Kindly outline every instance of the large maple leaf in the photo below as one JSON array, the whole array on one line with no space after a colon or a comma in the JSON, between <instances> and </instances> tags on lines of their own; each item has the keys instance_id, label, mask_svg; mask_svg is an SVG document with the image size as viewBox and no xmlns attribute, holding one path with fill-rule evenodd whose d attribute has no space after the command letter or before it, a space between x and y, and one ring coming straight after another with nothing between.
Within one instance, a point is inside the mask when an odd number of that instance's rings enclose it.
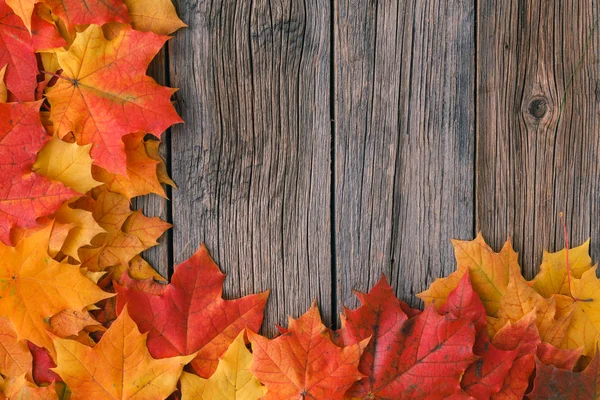
<instances>
[{"instance_id":1,"label":"large maple leaf","mask_svg":"<svg viewBox=\"0 0 600 400\"><path fill-rule=\"evenodd\" d=\"M97 164L110 172L126 175L126 156L122 137L132 132L143 131L159 135L169 126L182 121L169 100L174 90L157 84L153 79L145 75L149 63L168 38L149 32L139 32L127 27L122 29L114 40L106 40L100 27L92 24L86 30L78 34L68 51L56 54L63 72L56 85L46 90L51 106L51 116L55 132L61 138L70 132L74 133L79 144L95 143L91 154Z\"/></svg>"},{"instance_id":2,"label":"large maple leaf","mask_svg":"<svg viewBox=\"0 0 600 400\"><path fill-rule=\"evenodd\" d=\"M399 301L394 295L392 289L383 278L368 294L357 293L362 306L353 311L347 310L342 320L343 326L339 332L344 344L354 343L360 339L372 337L359 364L359 371L367 376L351 387L347 394L348 398L359 399L381 398L408 399L419 399L431 396L442 398L460 391L460 377L475 358L471 350L475 339L475 330L472 319L468 317L442 316L437 314L433 307L429 307L421 314L409 319L403 311Z\"/></svg>"},{"instance_id":3,"label":"large maple leaf","mask_svg":"<svg viewBox=\"0 0 600 400\"><path fill-rule=\"evenodd\" d=\"M37 85L36 74L37 76L37 61L34 53L32 37L21 20L6 3L5 0L0 0L0 68L7 64L6 77L6 85L9 91L20 101L30 101L34 100L35 89Z\"/></svg>"},{"instance_id":4,"label":"large maple leaf","mask_svg":"<svg viewBox=\"0 0 600 400\"><path fill-rule=\"evenodd\" d=\"M482 300L488 315L495 316L499 309L502 296L509 282L509 275L514 274L520 274L520 268L518 264L518 254L514 251L510 238L505 244L500 252L496 253L488 246L480 233L474 240L470 241L453 240L452 243L454 247L457 264L457 270L446 278L439 278L431 285L429 289L416 295L428 304L432 303L438 307L443 304L448 295L457 285L463 275L468 271L473 288Z\"/></svg>"},{"instance_id":5,"label":"large maple leaf","mask_svg":"<svg viewBox=\"0 0 600 400\"><path fill-rule=\"evenodd\" d=\"M239 400L257 400L263 398L267 390L250 371L253 358L245 343L243 330L231 344L219 362L217 369L209 379L204 379L192 374L184 372L181 379L182 400L212 400L216 399Z\"/></svg>"},{"instance_id":6,"label":"large maple leaf","mask_svg":"<svg viewBox=\"0 0 600 400\"><path fill-rule=\"evenodd\" d=\"M52 342L46 330L50 317L64 310L71 309L80 311L88 306L112 295L99 289L94 282L84 276L76 266L55 262L47 253L51 225L21 240L15 248L0 243L0 314L8 317L13 324L20 340L27 339L37 345L52 349Z\"/></svg>"},{"instance_id":7,"label":"large maple leaf","mask_svg":"<svg viewBox=\"0 0 600 400\"><path fill-rule=\"evenodd\" d=\"M251 370L268 389L265 400L320 399L343 399L345 393L352 384L364 377L357 369L362 352L370 338L348 346L340 347L334 344L331 339L329 329L322 324L316 301L307 312L296 320L289 318L289 326L281 336L270 340L249 330L248 335L251 342L254 358Z\"/></svg>"},{"instance_id":8,"label":"large maple leaf","mask_svg":"<svg viewBox=\"0 0 600 400\"><path fill-rule=\"evenodd\" d=\"M37 153L48 139L40 120L39 109L41 102L29 103L0 103L0 241L6 244L10 243L10 232L13 227L31 228L37 226L36 218L51 215L61 204L65 200L77 194L59 182L54 182L43 176L35 174L30 171Z\"/></svg>"},{"instance_id":9,"label":"large maple leaf","mask_svg":"<svg viewBox=\"0 0 600 400\"><path fill-rule=\"evenodd\" d=\"M253 330L258 330L261 325L268 292L248 296L234 300L222 300L222 285L225 277L211 258L204 244L198 251L188 260L176 267L170 285L159 285L151 279L143 281L135 281L124 274L121 285L115 284L117 295L117 308L120 312L127 303L131 315L143 332L148 332L148 346L152 355L159 358L199 352L191 365L199 375L205 378L210 377L217 367L219 358L226 350L232 341L246 326Z\"/></svg>"},{"instance_id":10,"label":"large maple leaf","mask_svg":"<svg viewBox=\"0 0 600 400\"><path fill-rule=\"evenodd\" d=\"M55 339L54 343L57 354L57 367L53 369L67 384L72 392L71 399L98 399L130 399L149 400L164 399L175 390L176 384L184 366L192 359L194 355L173 357L159 360L153 359L146 348L146 335L142 335L125 309L104 335L98 344L92 348L72 340L64 339Z\"/></svg>"}]
</instances>

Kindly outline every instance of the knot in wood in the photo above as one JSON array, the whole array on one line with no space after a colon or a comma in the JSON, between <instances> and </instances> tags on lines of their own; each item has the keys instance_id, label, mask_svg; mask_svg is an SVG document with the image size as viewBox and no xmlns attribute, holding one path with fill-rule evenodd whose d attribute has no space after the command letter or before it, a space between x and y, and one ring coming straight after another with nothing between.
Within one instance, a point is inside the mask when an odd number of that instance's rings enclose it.
<instances>
[{"instance_id":1,"label":"knot in wood","mask_svg":"<svg viewBox=\"0 0 600 400\"><path fill-rule=\"evenodd\" d=\"M540 119L544 117L548 111L548 104L547 100L543 97L537 97L532 99L529 103L528 108L529 113L536 119Z\"/></svg>"}]
</instances>

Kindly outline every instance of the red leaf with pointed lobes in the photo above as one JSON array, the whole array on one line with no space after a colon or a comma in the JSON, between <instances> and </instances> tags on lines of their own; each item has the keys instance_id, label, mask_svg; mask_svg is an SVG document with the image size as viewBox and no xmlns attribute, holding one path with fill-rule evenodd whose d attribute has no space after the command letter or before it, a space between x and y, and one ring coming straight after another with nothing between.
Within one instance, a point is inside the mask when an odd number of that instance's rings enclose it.
<instances>
[{"instance_id":1,"label":"red leaf with pointed lobes","mask_svg":"<svg viewBox=\"0 0 600 400\"><path fill-rule=\"evenodd\" d=\"M342 400L347 389L355 382L363 377L357 368L361 354L369 339L344 347L338 347L331 341L329 329L322 324L316 301L305 314L296 320L289 318L289 328L280 336L271 340L249 331L248 336L252 344L253 355L252 372L269 389L263 400L321 399Z\"/></svg>"},{"instance_id":2,"label":"red leaf with pointed lobes","mask_svg":"<svg viewBox=\"0 0 600 400\"><path fill-rule=\"evenodd\" d=\"M582 354L583 348L575 349L560 349L548 343L541 342L538 346L536 355L539 360L545 364L549 365L553 365L559 368L564 369L572 370Z\"/></svg>"},{"instance_id":3,"label":"red leaf with pointed lobes","mask_svg":"<svg viewBox=\"0 0 600 400\"><path fill-rule=\"evenodd\" d=\"M204 378L210 377L216 368L220 357L244 327L257 331L261 325L268 292L251 295L235 300L222 300L222 287L225 276L211 258L205 246L203 245L190 259L175 267L175 271L170 285L157 284L151 278L144 281L133 280L125 273L122 278L123 285L115 284L117 295L117 310L119 314L127 302L130 315L143 333L148 331L148 347L153 357L160 358L191 354L198 351L198 355L191 364L195 371Z\"/></svg>"},{"instance_id":4,"label":"red leaf with pointed lobes","mask_svg":"<svg viewBox=\"0 0 600 400\"><path fill-rule=\"evenodd\" d=\"M7 64L6 77L5 75L7 89L20 101L33 101L37 82L36 78L37 72L37 61L34 52L32 40L29 32L20 17L16 15L10 7L6 4L5 0L0 0L0 69Z\"/></svg>"},{"instance_id":5,"label":"red leaf with pointed lobes","mask_svg":"<svg viewBox=\"0 0 600 400\"><path fill-rule=\"evenodd\" d=\"M120 0L45 0L45 2L59 18L61 18L69 28L73 28L77 25L82 25L93 24L102 25L109 22L117 22L128 23L130 19L126 5Z\"/></svg>"},{"instance_id":6,"label":"red leaf with pointed lobes","mask_svg":"<svg viewBox=\"0 0 600 400\"><path fill-rule=\"evenodd\" d=\"M469 274L465 274L460 280L456 288L450 292L446 301L438 311L442 313L448 313L457 318L466 318L473 321L476 331L476 340L473 349L474 354L481 358L471 364L467 369L461 380L461 386L466 393L477 399L489 399L491 395L499 391L518 353L518 350L500 350L490 343L486 330L486 313L482 301L472 288Z\"/></svg>"},{"instance_id":7,"label":"red leaf with pointed lobes","mask_svg":"<svg viewBox=\"0 0 600 400\"><path fill-rule=\"evenodd\" d=\"M536 366L536 375L532 392L527 396L532 400L568 400L572 399L583 400L593 400L600 399L600 365L600 357L597 351L595 356L585 369L581 372L577 373L567 369L559 369L552 365L546 365L537 358L535 362Z\"/></svg>"},{"instance_id":8,"label":"red leaf with pointed lobes","mask_svg":"<svg viewBox=\"0 0 600 400\"><path fill-rule=\"evenodd\" d=\"M50 369L56 367L56 365L44 347L40 347L28 341L27 343L33 358L33 378L36 384L40 386L56 381L61 382L63 381L61 377Z\"/></svg>"},{"instance_id":9,"label":"red leaf with pointed lobes","mask_svg":"<svg viewBox=\"0 0 600 400\"><path fill-rule=\"evenodd\" d=\"M0 240L7 245L11 245L10 232L13 227L30 228L38 226L36 219L47 216L55 212L65 200L78 194L59 182L55 182L43 176L35 174L30 171L37 153L49 138L41 124L39 110L41 102L29 103L0 103Z\"/></svg>"}]
</instances>

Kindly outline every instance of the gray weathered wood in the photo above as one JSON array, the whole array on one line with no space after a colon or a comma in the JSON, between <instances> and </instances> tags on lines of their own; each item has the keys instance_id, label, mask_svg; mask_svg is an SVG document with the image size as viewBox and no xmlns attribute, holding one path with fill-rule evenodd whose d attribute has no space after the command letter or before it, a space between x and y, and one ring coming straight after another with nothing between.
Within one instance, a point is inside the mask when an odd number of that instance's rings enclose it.
<instances>
[{"instance_id":1,"label":"gray weathered wood","mask_svg":"<svg viewBox=\"0 0 600 400\"><path fill-rule=\"evenodd\" d=\"M174 259L177 264L189 257L203 240L223 271L228 274L225 285L225 296L230 298L269 289L271 293L265 317L264 331L274 333L274 323L286 323L286 315L297 316L305 312L313 298L318 298L326 321L331 319L330 187L330 5L328 0L284 1L279 2L259 1L218 0L210 2L182 2L178 4L180 17L190 26L177 34L170 44L170 75L172 85L180 88L178 95L179 109L186 123L172 128L173 177L180 189L173 191Z\"/></svg>"},{"instance_id":2,"label":"gray weathered wood","mask_svg":"<svg viewBox=\"0 0 600 400\"><path fill-rule=\"evenodd\" d=\"M599 15L599 4L592 0L556 1L535 0L523 1L483 0L478 2L477 67L477 203L477 226L494 247L499 248L508 235L512 235L515 248L520 252L520 259L526 276L531 277L537 272L544 248L552 251L564 247L563 231L557 214L563 210L575 245L592 236L592 256L597 260L600 255L599 241L600 233L600 71L597 60L600 43L598 31L590 36L591 30ZM589 48L585 52L585 43L589 36Z\"/></svg>"},{"instance_id":3,"label":"gray weathered wood","mask_svg":"<svg viewBox=\"0 0 600 400\"><path fill-rule=\"evenodd\" d=\"M415 303L414 294L425 289L434 279L454 270L453 254L449 239L455 237L469 239L473 236L474 184L474 13L472 1L383 1L337 0L334 19L335 77L335 200L334 204L336 264L339 300L348 306L356 304L350 289L369 290L384 272L397 289L401 298Z\"/></svg>"},{"instance_id":4,"label":"gray weathered wood","mask_svg":"<svg viewBox=\"0 0 600 400\"><path fill-rule=\"evenodd\" d=\"M169 274L169 265L171 261L170 251L171 231L168 231L158 239L159 244L151 248L142 254L143 258L147 260L161 275L168 278ZM153 195L139 197L132 200L132 205L134 209L142 209L145 215L159 217L164 220L170 222L170 206L169 201L159 196L152 194ZM150 65L148 71L148 75L152 76L157 82L163 85L168 84L167 74L166 57L166 48L162 49ZM162 133L161 140L163 143L160 148L162 157L168 162L170 149L169 137L170 131ZM171 190L164 186L168 195Z\"/></svg>"}]
</instances>

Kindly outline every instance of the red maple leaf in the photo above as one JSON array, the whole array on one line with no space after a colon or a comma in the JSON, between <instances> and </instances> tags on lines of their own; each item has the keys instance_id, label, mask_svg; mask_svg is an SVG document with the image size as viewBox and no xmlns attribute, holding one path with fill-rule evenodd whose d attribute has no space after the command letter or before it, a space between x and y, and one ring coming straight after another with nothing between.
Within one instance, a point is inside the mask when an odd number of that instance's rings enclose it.
<instances>
[{"instance_id":1,"label":"red maple leaf","mask_svg":"<svg viewBox=\"0 0 600 400\"><path fill-rule=\"evenodd\" d=\"M148 347L153 357L162 358L191 354L198 351L197 357L190 364L200 376L207 378L215 371L220 357L243 328L247 327L256 331L261 325L268 292L251 295L235 300L222 300L222 286L225 276L211 258L205 246L203 245L190 259L175 267L175 271L170 285L157 284L151 279L136 282L124 273L121 285L115 283L117 294L117 310L119 314L127 303L130 314L142 332L148 332Z\"/></svg>"},{"instance_id":2,"label":"red maple leaf","mask_svg":"<svg viewBox=\"0 0 600 400\"><path fill-rule=\"evenodd\" d=\"M5 0L0 0L0 68L6 65L7 67L5 79L8 90L20 101L33 101L37 82L36 78L37 72L37 63L33 48L31 35L20 19L5 2Z\"/></svg>"}]
</instances>

